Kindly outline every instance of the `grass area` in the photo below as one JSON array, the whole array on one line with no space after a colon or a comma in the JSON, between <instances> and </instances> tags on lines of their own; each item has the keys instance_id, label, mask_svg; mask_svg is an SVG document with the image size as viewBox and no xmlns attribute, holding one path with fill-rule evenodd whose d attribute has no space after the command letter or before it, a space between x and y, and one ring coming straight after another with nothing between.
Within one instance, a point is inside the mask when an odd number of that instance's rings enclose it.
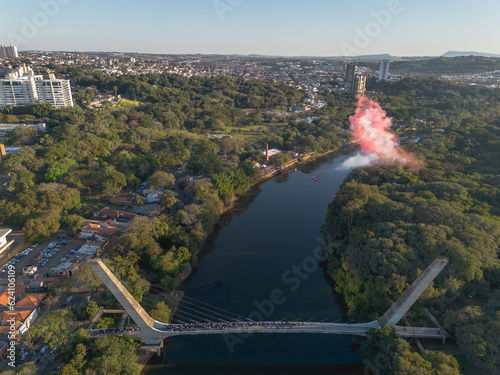
<instances>
[{"instance_id":1,"label":"grass area","mask_svg":"<svg viewBox=\"0 0 500 375\"><path fill-rule=\"evenodd\" d=\"M135 101L122 98L120 100L117 105L117 108L121 109L126 108L133 108L142 105L142 102L138 101Z\"/></svg>"},{"instance_id":2,"label":"grass area","mask_svg":"<svg viewBox=\"0 0 500 375\"><path fill-rule=\"evenodd\" d=\"M247 126L238 127L236 126L225 126L225 133L229 134L234 137L240 139L245 139L252 140L263 132L275 132L289 125L286 123L275 123L271 124L262 124Z\"/></svg>"},{"instance_id":3,"label":"grass area","mask_svg":"<svg viewBox=\"0 0 500 375\"><path fill-rule=\"evenodd\" d=\"M99 200L93 199L89 199L85 197L82 197L81 200L82 207L84 207L85 212L94 212L103 207L103 203Z\"/></svg>"},{"instance_id":4,"label":"grass area","mask_svg":"<svg viewBox=\"0 0 500 375\"><path fill-rule=\"evenodd\" d=\"M82 196L81 201L82 205L90 208L94 210L100 209L105 206L106 206L112 209L123 211L123 209L124 205L122 205L114 204L110 203L110 197L92 196Z\"/></svg>"}]
</instances>

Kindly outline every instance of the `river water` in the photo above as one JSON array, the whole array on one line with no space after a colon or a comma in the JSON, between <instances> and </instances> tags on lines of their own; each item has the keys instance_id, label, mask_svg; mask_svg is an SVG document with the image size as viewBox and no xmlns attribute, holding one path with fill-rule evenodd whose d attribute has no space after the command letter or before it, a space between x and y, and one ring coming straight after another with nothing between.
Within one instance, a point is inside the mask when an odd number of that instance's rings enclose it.
<instances>
[{"instance_id":1,"label":"river water","mask_svg":"<svg viewBox=\"0 0 500 375\"><path fill-rule=\"evenodd\" d=\"M336 168L351 155L346 154L321 159L255 187L238 200L234 208L221 217L220 226L202 250L198 269L185 284L186 303L181 305L177 319L187 321L202 312L214 316L232 316L229 312L256 320L262 320L344 321L345 303L334 294L324 271L312 258L322 239L321 226L325 219L328 205L333 199L348 171L341 171ZM355 345L348 336L311 334L256 334L244 339L237 336L215 335L185 336L167 340L164 356L152 358L145 374L183 374L196 375L219 374L362 374L361 357L355 351ZM321 178L316 182L312 176ZM270 303L273 296L276 303Z\"/></svg>"}]
</instances>

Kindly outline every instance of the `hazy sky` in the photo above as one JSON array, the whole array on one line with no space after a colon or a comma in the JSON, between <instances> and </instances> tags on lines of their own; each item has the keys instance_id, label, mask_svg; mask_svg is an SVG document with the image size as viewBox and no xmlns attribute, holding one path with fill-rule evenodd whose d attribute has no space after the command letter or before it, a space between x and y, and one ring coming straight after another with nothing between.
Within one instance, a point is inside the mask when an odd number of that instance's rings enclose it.
<instances>
[{"instance_id":1,"label":"hazy sky","mask_svg":"<svg viewBox=\"0 0 500 375\"><path fill-rule=\"evenodd\" d=\"M475 51L500 54L500 23L498 19L500 8L500 0L245 0L30 0L0 0L1 19L0 28L0 44L17 44L21 50L115 51L162 53L191 53L297 55L331 56L387 53L394 55L440 55L450 50Z\"/></svg>"}]
</instances>

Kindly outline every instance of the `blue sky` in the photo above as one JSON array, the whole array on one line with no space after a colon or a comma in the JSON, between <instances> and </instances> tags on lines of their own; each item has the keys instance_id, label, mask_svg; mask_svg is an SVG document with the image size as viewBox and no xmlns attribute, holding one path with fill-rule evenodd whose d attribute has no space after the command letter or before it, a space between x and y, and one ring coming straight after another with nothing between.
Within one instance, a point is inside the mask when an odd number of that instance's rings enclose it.
<instances>
[{"instance_id":1,"label":"blue sky","mask_svg":"<svg viewBox=\"0 0 500 375\"><path fill-rule=\"evenodd\" d=\"M497 18L500 13L500 0L354 0L136 0L0 0L2 19L0 26L0 44L17 44L21 50L122 51L129 52L174 53L262 54L295 56L302 55L329 56L388 53L395 56L424 55L440 55L450 50L489 52L500 54L500 23Z\"/></svg>"}]
</instances>

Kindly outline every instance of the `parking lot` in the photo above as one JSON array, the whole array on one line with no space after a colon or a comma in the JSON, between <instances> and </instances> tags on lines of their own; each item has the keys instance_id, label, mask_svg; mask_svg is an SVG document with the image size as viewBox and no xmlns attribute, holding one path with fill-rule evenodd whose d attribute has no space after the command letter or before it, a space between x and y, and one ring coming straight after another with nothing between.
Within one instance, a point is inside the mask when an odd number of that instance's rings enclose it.
<instances>
[{"instance_id":1,"label":"parking lot","mask_svg":"<svg viewBox=\"0 0 500 375\"><path fill-rule=\"evenodd\" d=\"M9 264L13 264L16 269L16 281L23 284L27 285L34 281L52 281L55 275L47 275L52 268L70 260L68 258L74 259L78 249L88 242L85 240L76 238L66 237L67 238L56 240L50 240L39 244L35 244L19 252L15 257L3 264L1 269L0 284L6 276L5 272ZM24 270L31 266L36 269L31 276L24 274ZM96 244L97 247L102 244Z\"/></svg>"}]
</instances>

